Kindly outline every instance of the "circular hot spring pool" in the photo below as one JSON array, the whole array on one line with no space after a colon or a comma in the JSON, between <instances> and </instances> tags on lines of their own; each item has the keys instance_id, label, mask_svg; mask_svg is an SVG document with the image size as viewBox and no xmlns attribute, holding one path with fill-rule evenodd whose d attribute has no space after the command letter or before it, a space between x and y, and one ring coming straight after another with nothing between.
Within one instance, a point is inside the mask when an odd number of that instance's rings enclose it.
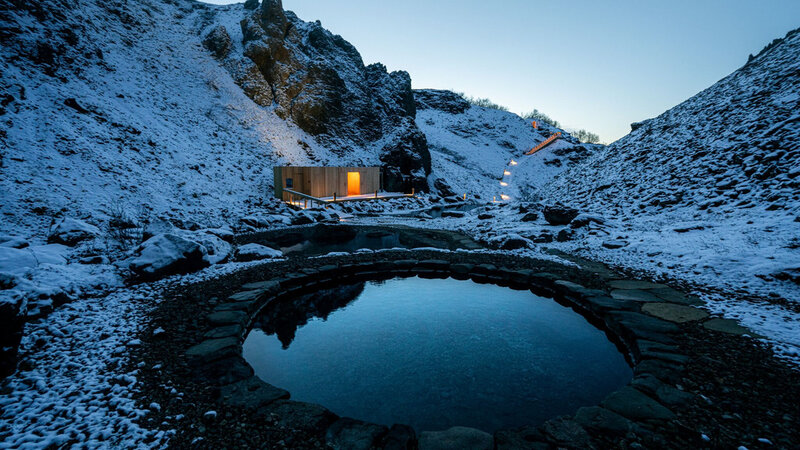
<instances>
[{"instance_id":1,"label":"circular hot spring pool","mask_svg":"<svg viewBox=\"0 0 800 450\"><path fill-rule=\"evenodd\" d=\"M606 334L570 308L527 291L451 279L425 279L413 277L344 285L268 305L243 343L244 357L262 380L291 392L292 399L320 404L337 414L389 426L396 423L409 424L419 432L441 430L460 425L488 431L537 424L559 415L574 413L579 407L597 405L605 396L630 382L633 373L622 354Z\"/></svg>"}]
</instances>

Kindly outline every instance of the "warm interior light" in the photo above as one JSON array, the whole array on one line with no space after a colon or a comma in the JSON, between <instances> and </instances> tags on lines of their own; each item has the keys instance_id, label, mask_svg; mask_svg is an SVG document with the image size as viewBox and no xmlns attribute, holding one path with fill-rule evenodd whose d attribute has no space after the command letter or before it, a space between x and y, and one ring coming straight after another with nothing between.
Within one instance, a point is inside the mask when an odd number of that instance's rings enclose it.
<instances>
[{"instance_id":1,"label":"warm interior light","mask_svg":"<svg viewBox=\"0 0 800 450\"><path fill-rule=\"evenodd\" d=\"M500 184L502 186L508 186L508 183L506 182L501 181Z\"/></svg>"},{"instance_id":2,"label":"warm interior light","mask_svg":"<svg viewBox=\"0 0 800 450\"><path fill-rule=\"evenodd\" d=\"M501 194L501 199L504 200L508 200L511 198L507 195L503 194Z\"/></svg>"},{"instance_id":3,"label":"warm interior light","mask_svg":"<svg viewBox=\"0 0 800 450\"><path fill-rule=\"evenodd\" d=\"M360 172L347 172L347 196L356 195L360 195Z\"/></svg>"},{"instance_id":4,"label":"warm interior light","mask_svg":"<svg viewBox=\"0 0 800 450\"><path fill-rule=\"evenodd\" d=\"M504 173L504 175L511 175L511 172L507 170L505 170Z\"/></svg>"},{"instance_id":5,"label":"warm interior light","mask_svg":"<svg viewBox=\"0 0 800 450\"><path fill-rule=\"evenodd\" d=\"M509 164L509 165L513 166L517 165L517 162L513 160L511 160Z\"/></svg>"}]
</instances>

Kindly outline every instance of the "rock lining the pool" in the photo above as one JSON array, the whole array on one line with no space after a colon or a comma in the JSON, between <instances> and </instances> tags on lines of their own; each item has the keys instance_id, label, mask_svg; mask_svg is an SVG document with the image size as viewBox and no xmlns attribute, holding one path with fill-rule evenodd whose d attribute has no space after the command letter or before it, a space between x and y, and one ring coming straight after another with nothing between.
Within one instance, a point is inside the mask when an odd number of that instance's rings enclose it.
<instances>
[{"instance_id":1,"label":"rock lining the pool","mask_svg":"<svg viewBox=\"0 0 800 450\"><path fill-rule=\"evenodd\" d=\"M242 289L217 306L206 318L209 325L203 341L187 349L185 356L213 386L217 401L230 406L250 408L265 416L278 417L281 425L319 434L337 448L404 448L417 440L412 429L405 426L388 427L337 416L320 405L290 400L289 393L258 378L242 356L242 343L253 321L260 311L272 302L347 282L407 277L469 279L478 283L490 283L517 289L529 289L535 294L552 298L575 309L594 325L604 330L623 351L635 371L631 384L608 395L600 405L578 410L574 416L555 418L540 426L497 431L493 437L497 449L525 448L549 445L585 447L587 429L623 435L631 432L642 433L657 423L674 419L673 408L688 404L695 397L677 386L688 359L675 344L681 326L707 320L708 315L702 310L688 306L687 296L667 286L622 280L611 281L612 295L565 280L554 274L526 269L515 269L487 264L454 263L441 259L398 259L335 264L303 269L278 279L243 284ZM691 297L691 305L699 302Z\"/></svg>"}]
</instances>

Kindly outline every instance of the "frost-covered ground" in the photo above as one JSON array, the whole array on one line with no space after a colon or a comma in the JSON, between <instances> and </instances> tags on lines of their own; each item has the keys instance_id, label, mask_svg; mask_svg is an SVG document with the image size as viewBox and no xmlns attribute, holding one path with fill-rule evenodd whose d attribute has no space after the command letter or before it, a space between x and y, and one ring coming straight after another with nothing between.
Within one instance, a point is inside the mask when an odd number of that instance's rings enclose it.
<instances>
[{"instance_id":1,"label":"frost-covered ground","mask_svg":"<svg viewBox=\"0 0 800 450\"><path fill-rule=\"evenodd\" d=\"M60 448L80 444L93 448L103 447L132 448L145 444L158 446L168 437L167 433L144 430L135 421L149 412L138 407L135 402L137 369L129 366L128 354L138 343L136 337L147 322L147 313L156 299L147 287L135 290L120 289L104 296L82 299L63 306L46 318L28 323L22 345L22 364L25 368L3 382L3 394L0 398L0 448L12 449L35 448Z\"/></svg>"},{"instance_id":2,"label":"frost-covered ground","mask_svg":"<svg viewBox=\"0 0 800 450\"><path fill-rule=\"evenodd\" d=\"M327 165L377 164L374 148L342 156L247 97L200 42L211 25L224 23L239 54L241 5L217 7L188 2L72 2L55 23L40 22L25 14L1 16L5 27L24 30L17 45L0 47L1 88L4 96L0 145L0 301L25 299L30 317L21 348L23 370L1 382L0 448L36 448L82 441L91 446L127 447L163 445L169 435L144 429L134 421L149 414L136 406L136 369L128 358L138 333L148 332L148 313L167 283L187 283L244 266L229 262L236 250L219 235L334 219L316 212L296 213L269 200L274 164ZM675 280L702 297L712 312L736 319L767 339L780 355L800 364L800 286L778 277L800 269L800 173L799 134L800 85L797 81L800 34L794 34L739 71L685 103L646 123L612 146L578 146L568 136L531 157L522 154L557 130L545 126L535 132L529 122L509 113L471 106L459 113L435 108L418 108L416 123L428 137L433 171L429 180L480 203L461 217L433 218L429 207L444 204L429 197L350 205L338 213L349 222L395 224L462 231L487 242L501 244L509 237L525 240L526 248L512 250L515 254L562 261L545 250L555 249L594 259L646 278ZM119 248L107 229L118 210L154 225L153 232L172 232L204 245L211 267L196 274L128 288L122 285L132 254ZM540 217L523 223L518 201L571 204L591 220L583 226L553 226ZM45 243L56 216L79 217L100 230L101 235L74 247ZM507 207L488 203L504 194L511 198ZM47 314L57 301L66 304Z\"/></svg>"},{"instance_id":3,"label":"frost-covered ground","mask_svg":"<svg viewBox=\"0 0 800 450\"><path fill-rule=\"evenodd\" d=\"M0 449L16 449L63 448L77 445L92 448L155 448L165 446L171 434L170 427L177 425L183 417L168 417L169 421L152 430L141 425L149 413L160 408L158 404L138 405L137 373L141 367L132 357L140 343L137 337L145 333L164 332L150 325L149 313L160 301L159 293L171 286L198 282L245 268L255 263L229 263L210 267L196 274L170 277L160 281L127 287L119 286L105 292L90 292L88 296L63 305L47 316L27 323L20 350L22 370L0 382ZM175 391L174 396L181 397L182 393ZM88 273L82 278L91 279Z\"/></svg>"}]
</instances>

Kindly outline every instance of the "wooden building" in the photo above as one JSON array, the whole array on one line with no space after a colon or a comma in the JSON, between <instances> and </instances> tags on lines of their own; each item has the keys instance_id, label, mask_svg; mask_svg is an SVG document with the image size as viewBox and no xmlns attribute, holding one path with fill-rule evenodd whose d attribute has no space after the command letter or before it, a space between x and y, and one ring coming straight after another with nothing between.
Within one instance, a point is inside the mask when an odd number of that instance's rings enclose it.
<instances>
[{"instance_id":1,"label":"wooden building","mask_svg":"<svg viewBox=\"0 0 800 450\"><path fill-rule=\"evenodd\" d=\"M286 189L313 197L318 198L336 197L341 198L369 195L381 190L381 167L310 167L278 166L273 168L274 174L274 192L276 197L286 201L290 201L290 195Z\"/></svg>"}]
</instances>

